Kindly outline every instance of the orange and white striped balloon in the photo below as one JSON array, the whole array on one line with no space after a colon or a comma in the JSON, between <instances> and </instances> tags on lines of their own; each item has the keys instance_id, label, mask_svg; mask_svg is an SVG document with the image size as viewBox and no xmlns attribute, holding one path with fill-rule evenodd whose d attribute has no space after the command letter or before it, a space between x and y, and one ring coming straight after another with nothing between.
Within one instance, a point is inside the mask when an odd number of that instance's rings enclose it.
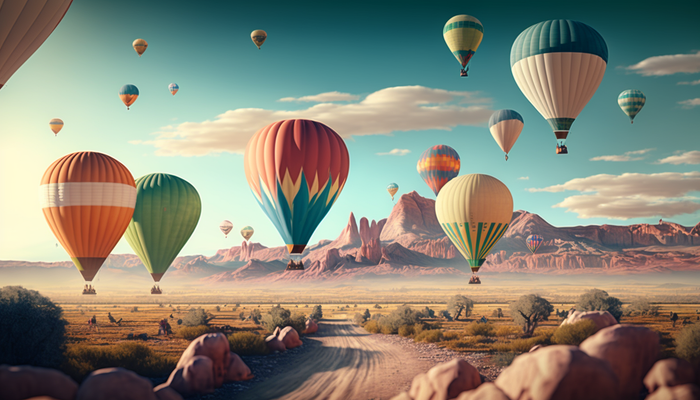
<instances>
[{"instance_id":1,"label":"orange and white striped balloon","mask_svg":"<svg viewBox=\"0 0 700 400\"><path fill-rule=\"evenodd\" d=\"M133 176L125 166L110 156L96 152L77 152L65 156L52 163L43 175L40 185L40 202L43 213L53 233L67 252L86 281L92 281L103 263L122 236L127 228L134 212L137 193Z\"/></svg>"}]
</instances>

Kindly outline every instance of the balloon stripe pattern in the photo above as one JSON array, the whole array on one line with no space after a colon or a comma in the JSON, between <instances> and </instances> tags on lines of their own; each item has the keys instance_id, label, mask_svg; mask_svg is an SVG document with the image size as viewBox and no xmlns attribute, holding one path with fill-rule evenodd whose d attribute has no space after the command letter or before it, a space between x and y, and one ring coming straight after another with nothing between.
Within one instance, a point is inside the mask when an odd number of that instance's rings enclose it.
<instances>
[{"instance_id":1,"label":"balloon stripe pattern","mask_svg":"<svg viewBox=\"0 0 700 400\"><path fill-rule=\"evenodd\" d=\"M129 225L125 233L125 237L130 246L139 257L155 281L159 282L170 265L187 242L197 226L201 212L201 199L195 188L188 182L176 176L162 173L154 173L139 178L135 181L137 193L135 209Z\"/></svg>"},{"instance_id":2,"label":"balloon stripe pattern","mask_svg":"<svg viewBox=\"0 0 700 400\"><path fill-rule=\"evenodd\" d=\"M569 20L551 20L536 24L528 28L519 35L512 46L510 62L514 79L523 93L543 117L547 120L558 139L565 141L572 124L596 91L603 78L607 64L608 56L607 46L601 35L591 27L583 23Z\"/></svg>"},{"instance_id":3,"label":"balloon stripe pattern","mask_svg":"<svg viewBox=\"0 0 700 400\"><path fill-rule=\"evenodd\" d=\"M300 119L292 119L275 122L259 130L249 141L244 158L245 173L250 187L257 201L273 223L286 243L290 254L301 254L314 231L336 201L346 182L349 170L349 153L343 140L337 133L327 126L318 122Z\"/></svg>"},{"instance_id":4,"label":"balloon stripe pattern","mask_svg":"<svg viewBox=\"0 0 700 400\"><path fill-rule=\"evenodd\" d=\"M526 239L526 244L529 250L534 254L536 253L536 252L542 244L543 242L543 237L539 235L533 234L534 235L529 235Z\"/></svg>"},{"instance_id":5,"label":"balloon stripe pattern","mask_svg":"<svg viewBox=\"0 0 700 400\"><path fill-rule=\"evenodd\" d=\"M267 36L267 33L263 30L254 30L251 34L251 38L255 45L260 49L263 44L266 40Z\"/></svg>"},{"instance_id":6,"label":"balloon stripe pattern","mask_svg":"<svg viewBox=\"0 0 700 400\"><path fill-rule=\"evenodd\" d=\"M146 50L148 46L148 43L143 39L136 39L132 44L132 45L134 49L138 54L140 58L142 55Z\"/></svg>"},{"instance_id":7,"label":"balloon stripe pattern","mask_svg":"<svg viewBox=\"0 0 700 400\"><path fill-rule=\"evenodd\" d=\"M51 129L54 133L56 135L60 132L64 125L64 123L61 119L57 118L51 119L49 124Z\"/></svg>"},{"instance_id":8,"label":"balloon stripe pattern","mask_svg":"<svg viewBox=\"0 0 700 400\"><path fill-rule=\"evenodd\" d=\"M173 96L178 92L179 88L179 86L175 83L171 83L169 86L169 90L172 94Z\"/></svg>"},{"instance_id":9,"label":"balloon stripe pattern","mask_svg":"<svg viewBox=\"0 0 700 400\"><path fill-rule=\"evenodd\" d=\"M426 150L421 156L417 164L417 170L420 175L437 196L443 186L449 181L459 174L460 166L460 158L457 152L451 147L444 145L436 145Z\"/></svg>"},{"instance_id":10,"label":"balloon stripe pattern","mask_svg":"<svg viewBox=\"0 0 700 400\"><path fill-rule=\"evenodd\" d=\"M95 152L78 152L64 156L50 165L42 177L40 185L40 202L44 216L50 228L86 281L92 281L101 266L124 233L134 212L136 200L136 189L133 177L125 166L110 156Z\"/></svg>"},{"instance_id":11,"label":"balloon stripe pattern","mask_svg":"<svg viewBox=\"0 0 700 400\"><path fill-rule=\"evenodd\" d=\"M119 91L119 97L127 107L129 110L129 106L133 104L139 96L139 92L138 88L134 85L130 84L125 84Z\"/></svg>"},{"instance_id":12,"label":"balloon stripe pattern","mask_svg":"<svg viewBox=\"0 0 700 400\"><path fill-rule=\"evenodd\" d=\"M514 110L503 109L505 110L499 110L493 113L489 121L489 128L492 135L504 153L508 154L517 140L524 126L524 122L522 116Z\"/></svg>"},{"instance_id":13,"label":"balloon stripe pattern","mask_svg":"<svg viewBox=\"0 0 700 400\"><path fill-rule=\"evenodd\" d=\"M254 233L254 229L250 226L244 226L246 227L242 228L240 232L243 238L247 241L249 241L253 235Z\"/></svg>"},{"instance_id":14,"label":"balloon stripe pattern","mask_svg":"<svg viewBox=\"0 0 700 400\"><path fill-rule=\"evenodd\" d=\"M394 196L397 192L399 188L398 184L394 183L391 183L387 186L387 190L388 192L391 196L392 200L394 200Z\"/></svg>"},{"instance_id":15,"label":"balloon stripe pattern","mask_svg":"<svg viewBox=\"0 0 700 400\"><path fill-rule=\"evenodd\" d=\"M467 65L481 43L483 36L483 26L477 18L467 15L458 15L448 20L443 29L443 36L449 48L463 68Z\"/></svg>"},{"instance_id":16,"label":"balloon stripe pattern","mask_svg":"<svg viewBox=\"0 0 700 400\"><path fill-rule=\"evenodd\" d=\"M3 2L0 8L0 25L2 29L0 40L0 89L4 86L11 77L44 42L60 23L71 4L72 0L37 1L33 0L15 0Z\"/></svg>"},{"instance_id":17,"label":"balloon stripe pattern","mask_svg":"<svg viewBox=\"0 0 700 400\"><path fill-rule=\"evenodd\" d=\"M231 232L233 228L233 224L229 221L227 220L223 220L219 226L219 227L223 234L224 232L225 238Z\"/></svg>"},{"instance_id":18,"label":"balloon stripe pattern","mask_svg":"<svg viewBox=\"0 0 700 400\"><path fill-rule=\"evenodd\" d=\"M625 90L619 95L618 99L618 103L621 108L626 115L630 118L632 124L634 119L637 114L638 114L645 104L646 96L639 90Z\"/></svg>"}]
</instances>

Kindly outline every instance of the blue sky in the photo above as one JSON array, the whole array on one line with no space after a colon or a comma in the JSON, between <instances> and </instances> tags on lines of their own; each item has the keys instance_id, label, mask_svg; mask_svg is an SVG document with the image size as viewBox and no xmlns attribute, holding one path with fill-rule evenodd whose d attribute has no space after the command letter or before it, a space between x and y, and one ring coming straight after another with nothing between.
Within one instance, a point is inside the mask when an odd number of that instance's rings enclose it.
<instances>
[{"instance_id":1,"label":"blue sky","mask_svg":"<svg viewBox=\"0 0 700 400\"><path fill-rule=\"evenodd\" d=\"M461 174L486 173L503 181L513 193L515 208L537 213L556 226L655 223L660 218L694 226L700 219L700 141L697 124L700 112L700 27L695 18L700 6L668 1L665 8L630 7L609 2L528 2L368 2L256 2L112 1L75 0L61 24L38 51L19 69L0 92L0 259L57 261L69 259L45 223L37 198L39 179L51 162L68 153L85 150L103 151L124 163L136 178L151 172L166 172L185 178L198 189L204 205L199 225L181 254L207 254L241 243L237 231L247 224L257 229L253 240L272 247L284 243L256 202L244 178L242 150L251 134L278 117L314 117L344 135L351 159L349 179L340 198L313 236L312 242L338 236L351 212L374 220L388 217L393 205L384 187L391 182L399 183L399 195L414 190L426 197L436 198L414 169L423 150L438 143L453 146L462 158ZM518 89L508 65L511 45L521 31L538 22L555 18L577 19L593 27L606 39L610 60L601 86L571 128L568 156L555 155L552 129ZM470 65L470 77L459 78L459 66L442 38L444 22L456 14L475 15L484 26L484 38ZM524 129L507 162L486 127L491 111L503 108L516 109L525 119ZM617 94L626 89L640 89L647 95L647 103L632 125L617 105ZM126 83L136 84L142 94L128 112L116 93ZM251 30L266 29L269 38L259 51L249 38ZM226 240L217 228L222 219L232 220L235 234ZM130 45L135 38L147 39L149 48L140 59ZM56 139L47 124L55 116L66 122ZM113 252L133 253L123 239ZM408 150L404 156L378 155L394 149ZM176 97L166 89L172 81L181 87ZM375 117L359 120L352 115L358 110ZM213 145L203 146L196 137L210 138ZM312 97L336 91L342 95Z\"/></svg>"}]
</instances>

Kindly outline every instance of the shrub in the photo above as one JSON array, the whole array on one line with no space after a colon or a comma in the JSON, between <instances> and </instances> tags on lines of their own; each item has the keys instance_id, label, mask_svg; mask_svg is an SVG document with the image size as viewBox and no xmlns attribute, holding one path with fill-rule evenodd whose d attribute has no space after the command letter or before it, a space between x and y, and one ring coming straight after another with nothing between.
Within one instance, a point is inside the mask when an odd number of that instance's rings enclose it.
<instances>
[{"instance_id":1,"label":"shrub","mask_svg":"<svg viewBox=\"0 0 700 400\"><path fill-rule=\"evenodd\" d=\"M403 337L408 337L414 335L415 333L414 325L401 325L398 330L398 334Z\"/></svg>"},{"instance_id":2,"label":"shrub","mask_svg":"<svg viewBox=\"0 0 700 400\"><path fill-rule=\"evenodd\" d=\"M413 325L419 322L418 312L412 310L410 306L402 305L387 315L381 317L378 321L383 333L398 333L399 326L406 325Z\"/></svg>"},{"instance_id":3,"label":"shrub","mask_svg":"<svg viewBox=\"0 0 700 400\"><path fill-rule=\"evenodd\" d=\"M474 338L464 338L466 339L454 340L446 343L445 346L449 349L458 351L468 349L472 349L478 344Z\"/></svg>"},{"instance_id":4,"label":"shrub","mask_svg":"<svg viewBox=\"0 0 700 400\"><path fill-rule=\"evenodd\" d=\"M182 319L178 319L177 321L177 325L181 325L183 324L183 320Z\"/></svg>"},{"instance_id":5,"label":"shrub","mask_svg":"<svg viewBox=\"0 0 700 400\"><path fill-rule=\"evenodd\" d=\"M426 326L422 323L416 323L418 324L414 324L413 329L414 330L414 334L419 334L424 330L426 330Z\"/></svg>"},{"instance_id":6,"label":"shrub","mask_svg":"<svg viewBox=\"0 0 700 400\"><path fill-rule=\"evenodd\" d=\"M474 336L480 335L483 336L490 337L495 335L496 329L491 323L480 323L472 322L467 326L466 331L467 335Z\"/></svg>"},{"instance_id":7,"label":"shrub","mask_svg":"<svg viewBox=\"0 0 700 400\"><path fill-rule=\"evenodd\" d=\"M492 318L504 318L504 315L501 308L498 308L494 310L491 315Z\"/></svg>"},{"instance_id":8,"label":"shrub","mask_svg":"<svg viewBox=\"0 0 700 400\"><path fill-rule=\"evenodd\" d=\"M217 305L215 308L215 309L218 313L219 311L220 313L221 307Z\"/></svg>"},{"instance_id":9,"label":"shrub","mask_svg":"<svg viewBox=\"0 0 700 400\"><path fill-rule=\"evenodd\" d=\"M121 367L132 371L142 376L149 377L167 377L177 364L177 358L167 356L157 353L149 347L140 343L121 343L113 346L103 346L71 345L66 352L66 362L62 368L62 370L76 380L81 381L90 373L97 369L113 367Z\"/></svg>"},{"instance_id":10,"label":"shrub","mask_svg":"<svg viewBox=\"0 0 700 400\"><path fill-rule=\"evenodd\" d=\"M515 340L509 343L497 343L493 345L493 349L498 352L511 352L522 353L527 352L534 346L540 344L547 344L547 339L543 337L537 336L535 337Z\"/></svg>"},{"instance_id":11,"label":"shrub","mask_svg":"<svg viewBox=\"0 0 700 400\"><path fill-rule=\"evenodd\" d=\"M58 367L63 361L63 355L66 340L65 328L67 324L62 315L62 309L37 291L25 289L19 286L7 286L0 289L0 364L21 365L21 364L45 367Z\"/></svg>"},{"instance_id":12,"label":"shrub","mask_svg":"<svg viewBox=\"0 0 700 400\"><path fill-rule=\"evenodd\" d=\"M363 318L364 316L365 321L370 319L371 318L371 314L369 310L367 308L363 314Z\"/></svg>"},{"instance_id":13,"label":"shrub","mask_svg":"<svg viewBox=\"0 0 700 400\"><path fill-rule=\"evenodd\" d=\"M679 357L689 361L697 368L700 367L700 324L696 323L685 327L678 334L675 339L676 349L676 353Z\"/></svg>"},{"instance_id":14,"label":"shrub","mask_svg":"<svg viewBox=\"0 0 700 400\"><path fill-rule=\"evenodd\" d=\"M503 325L501 325L497 327L495 334L498 337L503 337L514 336L519 334L523 331L519 328L514 326Z\"/></svg>"},{"instance_id":15,"label":"shrub","mask_svg":"<svg viewBox=\"0 0 700 400\"><path fill-rule=\"evenodd\" d=\"M188 340L193 340L202 335L212 332L208 326L204 325L200 325L198 326L185 326L179 329L179 334L184 338Z\"/></svg>"},{"instance_id":16,"label":"shrub","mask_svg":"<svg viewBox=\"0 0 700 400\"><path fill-rule=\"evenodd\" d=\"M379 304L375 304L373 307L376 309L380 309L382 308Z\"/></svg>"},{"instance_id":17,"label":"shrub","mask_svg":"<svg viewBox=\"0 0 700 400\"><path fill-rule=\"evenodd\" d=\"M367 332L372 333L378 333L380 332L380 328L378 322L375 320L370 320L363 325L363 327Z\"/></svg>"},{"instance_id":18,"label":"shrub","mask_svg":"<svg viewBox=\"0 0 700 400\"><path fill-rule=\"evenodd\" d=\"M250 315L251 318L255 324L260 324L260 320L262 319L262 314L259 308L256 308L251 310Z\"/></svg>"},{"instance_id":19,"label":"shrub","mask_svg":"<svg viewBox=\"0 0 700 400\"><path fill-rule=\"evenodd\" d=\"M282 329L287 326L292 326L300 335L305 329L305 325L306 319L305 315L296 313L292 315L290 310L278 307L273 307L268 313L262 316L261 323L269 332L273 332L278 327Z\"/></svg>"},{"instance_id":20,"label":"shrub","mask_svg":"<svg viewBox=\"0 0 700 400\"><path fill-rule=\"evenodd\" d=\"M304 314L300 314L295 312L290 318L287 326L292 326L300 335L305 331L306 327L306 317Z\"/></svg>"},{"instance_id":21,"label":"shrub","mask_svg":"<svg viewBox=\"0 0 700 400\"><path fill-rule=\"evenodd\" d=\"M138 312L138 308L137 306L133 306L131 310L130 311L131 313Z\"/></svg>"},{"instance_id":22,"label":"shrub","mask_svg":"<svg viewBox=\"0 0 700 400\"><path fill-rule=\"evenodd\" d=\"M228 339L231 351L239 355L247 356L252 355L264 355L269 353L264 337L252 332L237 332L229 336Z\"/></svg>"},{"instance_id":23,"label":"shrub","mask_svg":"<svg viewBox=\"0 0 700 400\"><path fill-rule=\"evenodd\" d=\"M577 346L581 344L585 339L596 333L598 329L596 324L591 319L584 319L572 324L568 324L558 327L551 338L552 342L556 344L572 345Z\"/></svg>"},{"instance_id":24,"label":"shrub","mask_svg":"<svg viewBox=\"0 0 700 400\"><path fill-rule=\"evenodd\" d=\"M380 332L383 334L389 334L396 333L392 328L391 326L387 325L382 325L380 322Z\"/></svg>"},{"instance_id":25,"label":"shrub","mask_svg":"<svg viewBox=\"0 0 700 400\"><path fill-rule=\"evenodd\" d=\"M365 320L364 316L360 313L355 313L354 317L353 318L353 323L357 325L360 325L365 322Z\"/></svg>"},{"instance_id":26,"label":"shrub","mask_svg":"<svg viewBox=\"0 0 700 400\"><path fill-rule=\"evenodd\" d=\"M323 318L322 306L321 305L318 305L314 306L310 315L310 319L311 318L315 320L319 320Z\"/></svg>"},{"instance_id":27,"label":"shrub","mask_svg":"<svg viewBox=\"0 0 700 400\"><path fill-rule=\"evenodd\" d=\"M622 314L622 302L617 298L609 296L607 292L599 289L593 289L588 291L579 297L576 307L577 310L582 311L607 311L615 317L619 321Z\"/></svg>"},{"instance_id":28,"label":"shrub","mask_svg":"<svg viewBox=\"0 0 700 400\"><path fill-rule=\"evenodd\" d=\"M435 311L426 306L423 310L419 311L418 312L418 317L421 318L427 319L430 318L435 318Z\"/></svg>"},{"instance_id":29,"label":"shrub","mask_svg":"<svg viewBox=\"0 0 700 400\"><path fill-rule=\"evenodd\" d=\"M632 302L624 311L624 316L638 315L647 316L658 316L660 307L653 305L647 299L641 298Z\"/></svg>"},{"instance_id":30,"label":"shrub","mask_svg":"<svg viewBox=\"0 0 700 400\"><path fill-rule=\"evenodd\" d=\"M182 319L182 324L186 326L191 326L191 327L203 325L207 325L214 317L201 308L197 308L193 309L190 309L186 315Z\"/></svg>"},{"instance_id":31,"label":"shrub","mask_svg":"<svg viewBox=\"0 0 700 400\"><path fill-rule=\"evenodd\" d=\"M426 330L415 336L414 340L418 342L418 341L422 341L430 343L434 343L438 342L442 340L444 336L442 330Z\"/></svg>"},{"instance_id":32,"label":"shrub","mask_svg":"<svg viewBox=\"0 0 700 400\"><path fill-rule=\"evenodd\" d=\"M492 356L492 361L494 365L501 367L508 367L517 356L517 354L512 352L508 352L506 353L497 353Z\"/></svg>"},{"instance_id":33,"label":"shrub","mask_svg":"<svg viewBox=\"0 0 700 400\"><path fill-rule=\"evenodd\" d=\"M453 331L443 332L443 340L447 341L460 339L463 335L462 336L459 332Z\"/></svg>"}]
</instances>

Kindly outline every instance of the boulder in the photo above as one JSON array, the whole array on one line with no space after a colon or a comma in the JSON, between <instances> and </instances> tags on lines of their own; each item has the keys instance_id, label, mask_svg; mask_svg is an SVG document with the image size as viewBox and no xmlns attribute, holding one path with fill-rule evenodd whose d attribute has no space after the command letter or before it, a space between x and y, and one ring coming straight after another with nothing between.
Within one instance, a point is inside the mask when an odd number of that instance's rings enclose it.
<instances>
[{"instance_id":1,"label":"boulder","mask_svg":"<svg viewBox=\"0 0 700 400\"><path fill-rule=\"evenodd\" d=\"M453 359L453 360L439 364L430 369L426 374L421 374L414 378L412 385L408 393L415 400L444 400L456 398L460 393L471 390L477 387L481 384L481 379L477 369L463 359Z\"/></svg>"},{"instance_id":2,"label":"boulder","mask_svg":"<svg viewBox=\"0 0 700 400\"><path fill-rule=\"evenodd\" d=\"M391 398L390 400L413 400L410 395L407 392L403 392Z\"/></svg>"},{"instance_id":3,"label":"boulder","mask_svg":"<svg viewBox=\"0 0 700 400\"><path fill-rule=\"evenodd\" d=\"M560 324L562 325L573 324L581 320L587 319L593 321L596 325L598 330L614 325L618 324L617 320L607 311L575 311L570 313L566 319Z\"/></svg>"},{"instance_id":4,"label":"boulder","mask_svg":"<svg viewBox=\"0 0 700 400\"><path fill-rule=\"evenodd\" d=\"M121 368L107 368L93 371L83 382L79 388L75 400L157 400L152 384L148 379L142 377L131 371Z\"/></svg>"},{"instance_id":5,"label":"boulder","mask_svg":"<svg viewBox=\"0 0 700 400\"><path fill-rule=\"evenodd\" d=\"M456 400L510 400L493 382L487 382L482 384L478 388L463 393L458 396Z\"/></svg>"},{"instance_id":6,"label":"boulder","mask_svg":"<svg viewBox=\"0 0 700 400\"><path fill-rule=\"evenodd\" d=\"M230 350L229 343L225 335L218 333L211 333L200 336L190 343L186 350L183 353L178 363L176 368L180 368L187 364L192 357L197 356L207 356L213 363L213 372L215 387L220 387L223 383L226 369L230 363Z\"/></svg>"},{"instance_id":7,"label":"boulder","mask_svg":"<svg viewBox=\"0 0 700 400\"><path fill-rule=\"evenodd\" d=\"M589 355L606 361L610 364L618 379L620 391L620 399L637 399L643 386L643 379L657 360L659 355L660 347L658 334L645 327L626 325L614 325L601 330L581 343L580 349Z\"/></svg>"},{"instance_id":8,"label":"boulder","mask_svg":"<svg viewBox=\"0 0 700 400\"><path fill-rule=\"evenodd\" d=\"M496 379L495 384L505 395L512 399L527 399L548 400L553 399L586 400L592 399L603 400L618 400L617 380L614 373L607 361L592 357L580 350L576 346L558 345L552 345L541 348L534 352L520 355Z\"/></svg>"},{"instance_id":9,"label":"boulder","mask_svg":"<svg viewBox=\"0 0 700 400\"><path fill-rule=\"evenodd\" d=\"M644 384L651 394L661 387L670 387L692 383L695 381L695 373L691 364L685 360L674 358L670 358L657 361L646 375L644 379Z\"/></svg>"},{"instance_id":10,"label":"boulder","mask_svg":"<svg viewBox=\"0 0 700 400\"><path fill-rule=\"evenodd\" d=\"M176 391L172 388L168 386L162 386L162 385L154 389L154 392L158 400L183 400L183 397Z\"/></svg>"},{"instance_id":11,"label":"boulder","mask_svg":"<svg viewBox=\"0 0 700 400\"><path fill-rule=\"evenodd\" d=\"M686 384L670 387L661 387L656 391L648 396L645 400L696 400L700 399L700 388L694 384Z\"/></svg>"},{"instance_id":12,"label":"boulder","mask_svg":"<svg viewBox=\"0 0 700 400\"><path fill-rule=\"evenodd\" d=\"M282 352L286 351L286 347L285 346L276 336L272 335L269 335L265 340L267 347L270 352L274 352L277 351Z\"/></svg>"},{"instance_id":13,"label":"boulder","mask_svg":"<svg viewBox=\"0 0 700 400\"><path fill-rule=\"evenodd\" d=\"M303 343L299 338L297 331L291 326L287 326L279 332L278 338L284 345L286 349L290 349L298 347L302 345Z\"/></svg>"},{"instance_id":14,"label":"boulder","mask_svg":"<svg viewBox=\"0 0 700 400\"><path fill-rule=\"evenodd\" d=\"M234 381L240 381L249 380L254 377L250 369L237 354L231 352L230 357L230 362L227 369L225 377L225 382Z\"/></svg>"},{"instance_id":15,"label":"boulder","mask_svg":"<svg viewBox=\"0 0 700 400\"><path fill-rule=\"evenodd\" d=\"M194 395L212 393L215 389L215 382L213 361L205 356L191 356L185 365L177 367L171 374L167 382L157 387L156 390L163 390L164 387L169 387L185 397Z\"/></svg>"},{"instance_id":16,"label":"boulder","mask_svg":"<svg viewBox=\"0 0 700 400\"><path fill-rule=\"evenodd\" d=\"M33 397L46 396L60 400L73 400L78 390L78 384L68 376L59 371L51 369L27 366L18 366L0 365L0 399L7 400L21 400Z\"/></svg>"},{"instance_id":17,"label":"boulder","mask_svg":"<svg viewBox=\"0 0 700 400\"><path fill-rule=\"evenodd\" d=\"M312 334L317 332L318 330L318 326L316 322L312 319L308 319L306 322L306 328L304 332L306 334Z\"/></svg>"}]
</instances>

